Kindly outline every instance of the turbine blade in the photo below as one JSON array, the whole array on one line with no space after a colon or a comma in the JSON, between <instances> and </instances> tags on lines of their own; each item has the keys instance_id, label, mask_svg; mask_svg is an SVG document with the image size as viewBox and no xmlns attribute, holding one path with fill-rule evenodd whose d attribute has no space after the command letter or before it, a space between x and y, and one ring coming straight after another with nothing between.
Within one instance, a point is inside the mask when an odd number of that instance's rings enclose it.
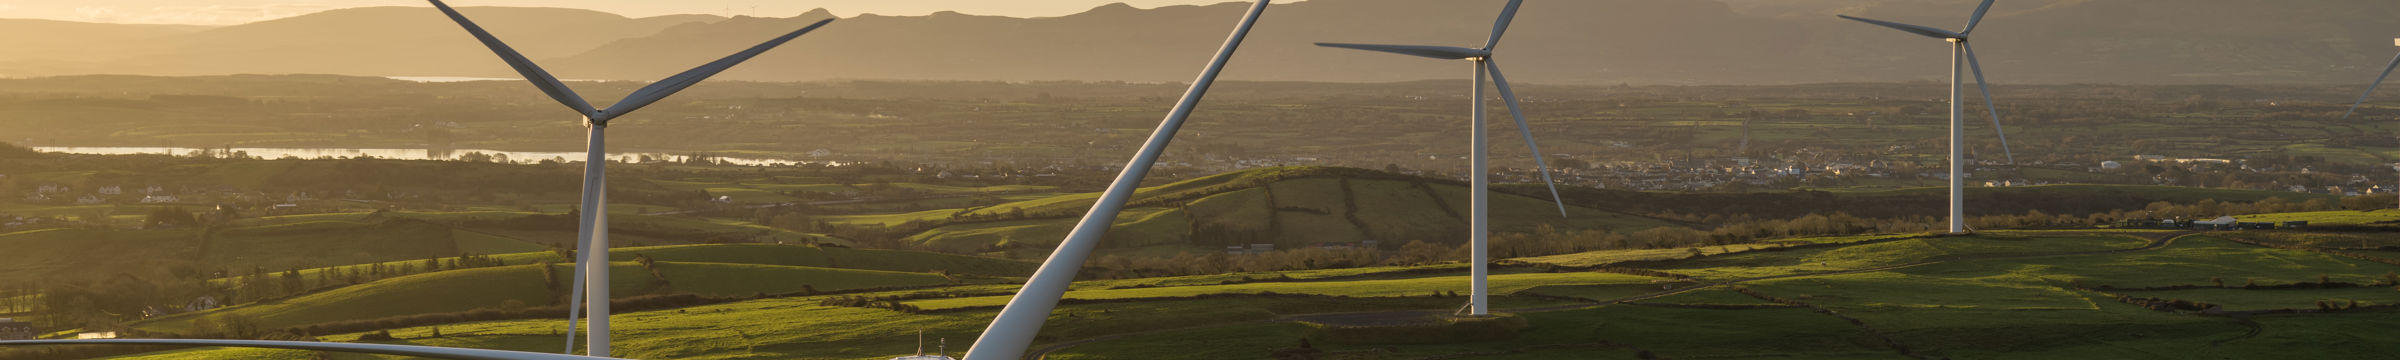
<instances>
[{"instance_id":1,"label":"turbine blade","mask_svg":"<svg viewBox=\"0 0 2400 360\"><path fill-rule=\"evenodd\" d=\"M1513 20L1524 0L1511 0L1503 10L1496 21L1494 28L1487 43L1481 50L1487 52L1492 51L1498 44L1513 22Z\"/></svg>"},{"instance_id":2,"label":"turbine blade","mask_svg":"<svg viewBox=\"0 0 2400 360\"><path fill-rule=\"evenodd\" d=\"M1557 206L1562 218L1568 216L1563 200L1556 188L1545 159L1536 142L1511 86L1496 64L1487 58L1485 64L1520 131L1537 164L1538 169Z\"/></svg>"},{"instance_id":3,"label":"turbine blade","mask_svg":"<svg viewBox=\"0 0 2400 360\"><path fill-rule=\"evenodd\" d=\"M572 282L570 300L567 304L570 311L567 321L565 348L561 354L572 354L577 343L578 320L581 315L584 291L584 270L582 264L576 259L570 259L570 270ZM588 242L579 238L578 252L587 247Z\"/></svg>"},{"instance_id":4,"label":"turbine blade","mask_svg":"<svg viewBox=\"0 0 2400 360\"><path fill-rule=\"evenodd\" d=\"M964 359L1017 359L1024 355L1092 252L1103 238L1150 169L1167 149L1169 143L1198 105L1269 5L1272 0L1259 0L1250 9L1183 97L1090 209L1020 290L1004 307L968 351Z\"/></svg>"},{"instance_id":5,"label":"turbine blade","mask_svg":"<svg viewBox=\"0 0 2400 360\"><path fill-rule=\"evenodd\" d=\"M1929 37L1945 39L1964 38L1966 35L1958 33L1936 28L1878 20L1847 16L1848 15L1836 15L1841 18L1887 27Z\"/></svg>"},{"instance_id":6,"label":"turbine blade","mask_svg":"<svg viewBox=\"0 0 2400 360\"><path fill-rule=\"evenodd\" d=\"M285 349L374 354L466 360L579 360L609 358L511 351L405 345L303 341L221 340L217 339L82 339L78 340L38 340L0 341L0 347L15 346L59 345L151 345L197 347L231 347Z\"/></svg>"},{"instance_id":7,"label":"turbine blade","mask_svg":"<svg viewBox=\"0 0 2400 360\"><path fill-rule=\"evenodd\" d=\"M1333 43L1316 43L1317 46L1382 52L1439 59L1456 60L1486 56L1487 52L1481 50L1446 46L1396 45Z\"/></svg>"},{"instance_id":8,"label":"turbine blade","mask_svg":"<svg viewBox=\"0 0 2400 360\"><path fill-rule=\"evenodd\" d=\"M769 40L746 50L667 78L638 90L608 108L602 116L604 119L618 117L663 99L754 57L834 21L834 19L825 19L787 34Z\"/></svg>"},{"instance_id":9,"label":"turbine blade","mask_svg":"<svg viewBox=\"0 0 2400 360\"><path fill-rule=\"evenodd\" d=\"M2360 97L2342 118L2346 119L2355 114L2356 110L2362 106L2374 93L2383 81L2385 81L2395 68L2400 68L2400 56L2396 56L2381 74Z\"/></svg>"},{"instance_id":10,"label":"turbine blade","mask_svg":"<svg viewBox=\"0 0 2400 360\"><path fill-rule=\"evenodd\" d=\"M1970 67L1985 100L1986 107L1990 114L1990 118L2002 144L2008 160L2012 166L2016 163L2013 157L2013 150L2007 139L2006 133L2002 126L1996 107L1997 107L1983 73L1980 68L1979 62L1970 44L1961 43Z\"/></svg>"},{"instance_id":11,"label":"turbine blade","mask_svg":"<svg viewBox=\"0 0 2400 360\"><path fill-rule=\"evenodd\" d=\"M597 110L555 77L452 8L439 0L427 0L469 32L522 76L538 88L560 103L586 116L594 116Z\"/></svg>"},{"instance_id":12,"label":"turbine blade","mask_svg":"<svg viewBox=\"0 0 2400 360\"><path fill-rule=\"evenodd\" d=\"M1979 24L1994 4L1995 0L1984 0L1973 15L1969 24L1962 30L1958 32L1961 34L1970 34Z\"/></svg>"}]
</instances>

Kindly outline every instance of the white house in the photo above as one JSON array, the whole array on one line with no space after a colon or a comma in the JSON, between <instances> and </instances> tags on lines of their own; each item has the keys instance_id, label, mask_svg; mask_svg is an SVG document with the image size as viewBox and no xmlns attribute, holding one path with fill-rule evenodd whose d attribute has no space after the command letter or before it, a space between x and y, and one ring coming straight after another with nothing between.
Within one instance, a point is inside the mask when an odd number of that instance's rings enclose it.
<instances>
[{"instance_id":1,"label":"white house","mask_svg":"<svg viewBox=\"0 0 2400 360\"><path fill-rule=\"evenodd\" d=\"M102 195L119 195L123 194L122 186L116 185L107 185L99 188L98 193Z\"/></svg>"},{"instance_id":2,"label":"white house","mask_svg":"<svg viewBox=\"0 0 2400 360\"><path fill-rule=\"evenodd\" d=\"M2124 165L2120 162L2111 160L2112 161L2104 161L2099 164L2102 169L2111 170L2121 169Z\"/></svg>"},{"instance_id":3,"label":"white house","mask_svg":"<svg viewBox=\"0 0 2400 360\"><path fill-rule=\"evenodd\" d=\"M141 203L150 204L173 203L181 201L177 196L160 194L161 195L146 195L141 201Z\"/></svg>"}]
</instances>

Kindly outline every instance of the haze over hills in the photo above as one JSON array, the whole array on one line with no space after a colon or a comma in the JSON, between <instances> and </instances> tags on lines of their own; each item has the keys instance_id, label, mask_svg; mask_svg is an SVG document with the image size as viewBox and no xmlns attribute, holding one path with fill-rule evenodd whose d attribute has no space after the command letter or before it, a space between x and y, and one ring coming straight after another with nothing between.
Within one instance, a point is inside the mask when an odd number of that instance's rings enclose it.
<instances>
[{"instance_id":1,"label":"haze over hills","mask_svg":"<svg viewBox=\"0 0 2400 360\"><path fill-rule=\"evenodd\" d=\"M1944 76L1941 45L1935 41L1830 17L1840 13L1941 27L1960 27L1973 3L1929 0L1702 0L1688 1L1583 0L1531 2L1500 57L1523 82L1559 84L1734 84L1933 80ZM2400 34L2400 3L2360 0L2273 2L2238 0L2039 0L2002 2L1976 38L1987 70L1997 83L2352 83L2369 74L2393 51L2386 39ZM943 13L921 16L860 16L846 19L724 75L727 79L781 81L839 79L1187 81L1246 5L1227 4L1140 9L1118 3L1063 17L1019 18ZM14 77L102 73L193 75L248 73L318 73L383 76L514 76L427 7L351 8L221 28L61 23L1 23L45 36L2 44L17 50L0 56L0 74ZM1438 61L1316 48L1313 41L1477 46L1500 0L1316 0L1280 3L1267 14L1227 77L1234 80L1377 82L1448 78L1464 69ZM462 10L565 78L653 80L832 14L821 10L791 18L670 16L636 19L585 10L473 7Z\"/></svg>"}]
</instances>

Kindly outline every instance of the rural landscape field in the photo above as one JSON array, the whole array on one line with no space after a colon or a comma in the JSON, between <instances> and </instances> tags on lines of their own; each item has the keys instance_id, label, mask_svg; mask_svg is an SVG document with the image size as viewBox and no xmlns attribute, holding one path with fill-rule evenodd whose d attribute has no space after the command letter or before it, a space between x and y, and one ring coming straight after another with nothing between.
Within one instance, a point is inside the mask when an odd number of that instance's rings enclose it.
<instances>
[{"instance_id":1,"label":"rural landscape field","mask_svg":"<svg viewBox=\"0 0 2400 360\"><path fill-rule=\"evenodd\" d=\"M2400 98L2380 88L2400 5L2362 0L2307 2L2104 0L1510 0L1104 1L741 2L392 1L336 6L222 0L201 6L152 0L1 4L0 99L0 359L894 359L2390 359L2400 340Z\"/></svg>"}]
</instances>

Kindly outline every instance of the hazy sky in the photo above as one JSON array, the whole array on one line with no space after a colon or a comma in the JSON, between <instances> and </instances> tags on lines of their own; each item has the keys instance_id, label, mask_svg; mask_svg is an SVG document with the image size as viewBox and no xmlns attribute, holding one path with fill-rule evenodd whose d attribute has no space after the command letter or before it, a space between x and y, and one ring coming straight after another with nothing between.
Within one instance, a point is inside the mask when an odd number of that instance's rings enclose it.
<instances>
[{"instance_id":1,"label":"hazy sky","mask_svg":"<svg viewBox=\"0 0 2400 360\"><path fill-rule=\"evenodd\" d=\"M841 16L869 13L889 15L918 15L947 10L971 14L1026 17L1067 15L1109 3L1122 2L1144 8L1184 4L1211 4L1236 0L445 0L454 6L526 6L584 8L638 17L672 14L750 15L780 17L795 15L816 8L826 8ZM304 14L338 8L377 6L428 6L425 1L407 0L0 0L0 18L30 18L93 22L228 25Z\"/></svg>"}]
</instances>

